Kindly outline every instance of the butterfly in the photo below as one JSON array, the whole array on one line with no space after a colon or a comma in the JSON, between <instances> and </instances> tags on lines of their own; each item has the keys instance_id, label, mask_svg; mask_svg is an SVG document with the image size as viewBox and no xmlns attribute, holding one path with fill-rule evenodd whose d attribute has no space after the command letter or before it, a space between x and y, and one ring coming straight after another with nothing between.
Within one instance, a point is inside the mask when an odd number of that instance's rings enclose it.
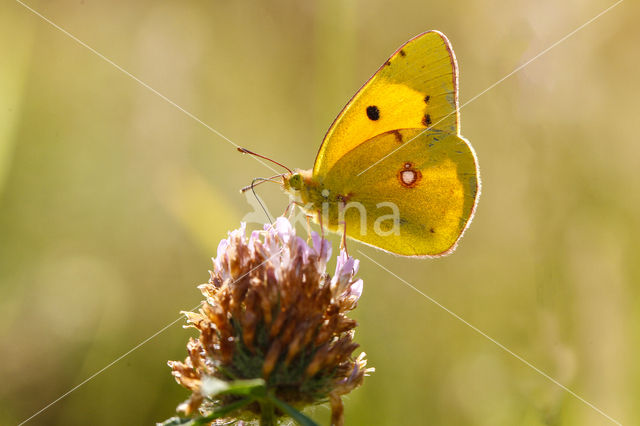
<instances>
[{"instance_id":1,"label":"butterfly","mask_svg":"<svg viewBox=\"0 0 640 426\"><path fill-rule=\"evenodd\" d=\"M479 168L475 153L469 142L460 135L457 63L450 41L439 31L427 31L408 41L393 54L349 101L331 125L321 145L312 170L294 170L283 175L284 189L306 213L326 228L380 249L402 256L433 257L451 253L472 220L480 192Z\"/></svg>"}]
</instances>

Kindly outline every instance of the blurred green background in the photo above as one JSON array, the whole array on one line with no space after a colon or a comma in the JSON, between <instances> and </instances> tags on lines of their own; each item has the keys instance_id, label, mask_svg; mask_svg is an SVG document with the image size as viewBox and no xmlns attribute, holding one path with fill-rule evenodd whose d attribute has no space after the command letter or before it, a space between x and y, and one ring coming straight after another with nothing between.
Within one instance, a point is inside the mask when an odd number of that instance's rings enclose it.
<instances>
[{"instance_id":1,"label":"blurred green background","mask_svg":"<svg viewBox=\"0 0 640 426\"><path fill-rule=\"evenodd\" d=\"M218 241L252 209L238 189L270 171L146 88L14 1L5 1L0 12L0 424L18 424L180 316L178 311L193 308L201 299L195 285L205 281ZM472 142L480 159L483 189L476 218L454 255L438 260L403 260L351 242L395 273L622 423L640 425L640 288L640 143L636 129L640 107L638 3L626 1L461 110L462 134ZM459 61L462 104L614 3L602 0L537 1L296 1L60 1L30 0L29 5L238 144L295 167L310 168L325 130L347 100L402 42L427 29L440 29L451 39ZM360 324L356 338L377 371L346 399L346 424L548 425L596 425L613 423L363 257L364 294L355 315ZM186 341L193 331L180 328L181 320L33 419L30 424L148 424L168 418L189 394L172 379L166 360L184 358ZM272 212L282 212L288 201L275 185L264 185L259 191ZM319 407L309 413L326 425L329 408Z\"/></svg>"}]
</instances>

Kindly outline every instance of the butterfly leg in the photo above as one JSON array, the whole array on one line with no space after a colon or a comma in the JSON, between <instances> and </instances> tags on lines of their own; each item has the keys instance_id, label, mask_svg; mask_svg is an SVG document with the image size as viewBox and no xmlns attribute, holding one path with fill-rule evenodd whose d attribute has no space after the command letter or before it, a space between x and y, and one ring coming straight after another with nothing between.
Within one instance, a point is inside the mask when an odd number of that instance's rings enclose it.
<instances>
[{"instance_id":1,"label":"butterfly leg","mask_svg":"<svg viewBox=\"0 0 640 426\"><path fill-rule=\"evenodd\" d=\"M297 202L293 201L289 203L285 209L282 215L284 217L288 217L292 211L291 207Z\"/></svg>"},{"instance_id":2,"label":"butterfly leg","mask_svg":"<svg viewBox=\"0 0 640 426\"><path fill-rule=\"evenodd\" d=\"M347 243L346 236L346 221L341 221L340 224L344 226L343 227L340 247L342 250L343 248L347 255L348 255Z\"/></svg>"},{"instance_id":3,"label":"butterfly leg","mask_svg":"<svg viewBox=\"0 0 640 426\"><path fill-rule=\"evenodd\" d=\"M321 237L323 240L325 239L324 230L322 213L319 210L317 213L317 220L320 226L320 228L321 234L320 232Z\"/></svg>"},{"instance_id":4,"label":"butterfly leg","mask_svg":"<svg viewBox=\"0 0 640 426\"><path fill-rule=\"evenodd\" d=\"M287 206L282 215L284 217L290 216L291 215L293 211L292 206L296 205L302 208L305 206L303 204L297 201L291 201Z\"/></svg>"},{"instance_id":5,"label":"butterfly leg","mask_svg":"<svg viewBox=\"0 0 640 426\"><path fill-rule=\"evenodd\" d=\"M325 239L323 223L323 219L322 215L320 211L318 211L317 214L317 222L319 223L320 227L320 235L322 240L324 240ZM324 244L322 243L321 242L320 253L321 258L323 255ZM307 215L308 219L312 217Z\"/></svg>"},{"instance_id":6,"label":"butterfly leg","mask_svg":"<svg viewBox=\"0 0 640 426\"><path fill-rule=\"evenodd\" d=\"M311 235L312 231L310 222L312 218L312 216L308 215L305 216L306 221L307 233L307 243L309 244L311 241Z\"/></svg>"}]
</instances>

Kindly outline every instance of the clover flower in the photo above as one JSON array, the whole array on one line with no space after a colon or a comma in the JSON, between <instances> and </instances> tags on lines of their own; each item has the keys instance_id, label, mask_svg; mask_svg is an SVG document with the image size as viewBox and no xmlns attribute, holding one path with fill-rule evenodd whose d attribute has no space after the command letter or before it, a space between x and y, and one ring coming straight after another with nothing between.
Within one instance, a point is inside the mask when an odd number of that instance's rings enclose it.
<instances>
[{"instance_id":1,"label":"clover flower","mask_svg":"<svg viewBox=\"0 0 640 426\"><path fill-rule=\"evenodd\" d=\"M362 293L363 281L354 277L358 269L358 261L348 256L344 250L340 252L333 278L325 272L331 253L331 244L313 232L310 244L298 236L287 218L279 217L274 225L266 225L264 231L255 231L247 238L244 224L220 242L208 283L198 286L205 298L199 312L184 312L190 325L200 331L199 339L191 338L187 345L188 356L184 362L170 361L169 365L177 382L192 392L191 397L177 408L185 415L201 415L199 422L235 419L249 421L260 419L260 424L275 424L279 416L288 415L301 424L314 424L298 410L305 406L329 401L332 409L332 424L343 424L343 409L341 397L362 384L364 377L374 369L367 369L364 352L355 358L351 355L358 346L353 340L356 321L347 317L347 313L355 308Z\"/></svg>"}]
</instances>

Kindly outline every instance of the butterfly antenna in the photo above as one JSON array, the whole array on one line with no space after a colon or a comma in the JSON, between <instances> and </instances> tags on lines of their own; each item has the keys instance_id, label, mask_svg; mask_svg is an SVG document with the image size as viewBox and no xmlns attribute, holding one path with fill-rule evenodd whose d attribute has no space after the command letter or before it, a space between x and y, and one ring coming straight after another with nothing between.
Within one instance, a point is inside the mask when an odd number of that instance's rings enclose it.
<instances>
[{"instance_id":1,"label":"butterfly antenna","mask_svg":"<svg viewBox=\"0 0 640 426\"><path fill-rule=\"evenodd\" d=\"M266 182L281 183L273 179L284 176L284 174L279 174L268 178L258 177L253 179L251 184L240 189L240 192L243 193L249 190L253 190L254 187Z\"/></svg>"},{"instance_id":2,"label":"butterfly antenna","mask_svg":"<svg viewBox=\"0 0 640 426\"><path fill-rule=\"evenodd\" d=\"M289 173L293 173L292 170L280 163L274 160L256 153L244 148L238 146L237 150L242 153L247 154L248 154L261 158L271 162L287 170Z\"/></svg>"},{"instance_id":3,"label":"butterfly antenna","mask_svg":"<svg viewBox=\"0 0 640 426\"><path fill-rule=\"evenodd\" d=\"M246 192L246 190L251 189L252 192L257 202L258 202L266 216L269 222L273 225L273 222L266 208L257 194L255 190L255 186L264 182L271 181L272 178L266 178L258 177L253 179L251 185L242 189L241 192ZM277 175L276 177L282 175Z\"/></svg>"}]
</instances>

